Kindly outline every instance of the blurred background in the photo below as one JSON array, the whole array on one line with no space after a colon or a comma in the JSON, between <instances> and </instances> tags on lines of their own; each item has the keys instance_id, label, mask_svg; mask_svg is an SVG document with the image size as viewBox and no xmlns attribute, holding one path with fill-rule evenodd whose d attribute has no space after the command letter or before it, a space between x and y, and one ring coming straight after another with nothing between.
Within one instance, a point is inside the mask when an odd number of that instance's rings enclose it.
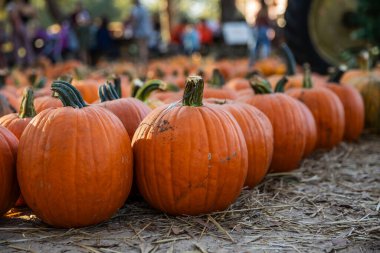
<instances>
[{"instance_id":1,"label":"blurred background","mask_svg":"<svg viewBox=\"0 0 380 253\"><path fill-rule=\"evenodd\" d=\"M13 66L34 66L40 57L50 59L53 63L77 58L86 64L95 65L101 60L112 61L123 60L144 63L150 59L180 54L185 55L199 54L204 57L225 58L248 57L250 66L258 59L269 57L281 43L286 42L294 53L298 63L309 62L315 72L325 73L330 65L348 64L356 65L355 55L365 47L374 55L378 55L378 45L380 40L379 1L371 0L317 0L173 0L38 0L0 0L0 42L1 48L0 67Z\"/></svg>"}]
</instances>

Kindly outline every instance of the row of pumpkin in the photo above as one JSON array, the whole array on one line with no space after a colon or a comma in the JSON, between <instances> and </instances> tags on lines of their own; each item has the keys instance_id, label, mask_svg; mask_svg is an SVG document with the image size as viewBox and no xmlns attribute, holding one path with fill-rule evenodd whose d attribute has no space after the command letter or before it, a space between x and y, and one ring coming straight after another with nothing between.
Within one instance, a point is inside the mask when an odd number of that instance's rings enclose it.
<instances>
[{"instance_id":1,"label":"row of pumpkin","mask_svg":"<svg viewBox=\"0 0 380 253\"><path fill-rule=\"evenodd\" d=\"M29 88L25 90L19 113L9 114L0 118L0 146L1 150L0 165L0 214L7 212L14 204L20 194L19 187L26 203L44 222L57 227L78 227L91 225L107 220L123 205L131 190L136 194L137 190L152 207L173 215L195 215L224 209L234 202L244 186L251 188L260 183L268 172L284 172L296 169L303 158L309 155L316 149L331 149L343 140L352 141L358 139L363 129L365 115L371 128L379 129L373 108L379 113L374 97L378 81L373 81L360 89L364 97L364 102L359 92L350 86L318 81L313 88L313 75L306 65L304 74L265 78L257 74L250 75L249 79L239 78L230 79L222 88L204 87L204 79L199 76L188 76L183 91L173 91L176 87L159 80L147 81L137 92L131 91L137 98L121 98L126 88L117 78L115 84L107 83L97 88L100 102L93 99L71 80L55 80L51 86L54 96L42 96L33 100L33 90ZM208 83L221 86L226 75L215 70L211 77L204 76ZM35 102L43 98L48 102L42 105ZM370 87L372 93L369 100L365 97ZM96 103L89 106L85 100ZM374 73L369 77L378 80ZM356 74L353 79L359 78Z\"/></svg>"}]
</instances>

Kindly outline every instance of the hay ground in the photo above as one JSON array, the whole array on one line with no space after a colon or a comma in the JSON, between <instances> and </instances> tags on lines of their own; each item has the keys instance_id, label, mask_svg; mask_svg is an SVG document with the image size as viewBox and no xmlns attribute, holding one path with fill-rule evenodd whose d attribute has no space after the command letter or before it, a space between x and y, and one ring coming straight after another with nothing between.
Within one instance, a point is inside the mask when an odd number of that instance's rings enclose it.
<instances>
[{"instance_id":1,"label":"hay ground","mask_svg":"<svg viewBox=\"0 0 380 253\"><path fill-rule=\"evenodd\" d=\"M380 252L380 136L368 135L363 136L359 142L350 144L344 143L330 152L319 152L304 161L300 169L291 173L270 174L261 185L253 190L244 190L235 204L225 211L197 217L170 217L151 209L142 201L130 203L123 208L108 222L90 228L64 230L50 228L44 224L27 209L15 209L0 221L0 252L133 252L240 252L244 251L265 252Z\"/></svg>"}]
</instances>

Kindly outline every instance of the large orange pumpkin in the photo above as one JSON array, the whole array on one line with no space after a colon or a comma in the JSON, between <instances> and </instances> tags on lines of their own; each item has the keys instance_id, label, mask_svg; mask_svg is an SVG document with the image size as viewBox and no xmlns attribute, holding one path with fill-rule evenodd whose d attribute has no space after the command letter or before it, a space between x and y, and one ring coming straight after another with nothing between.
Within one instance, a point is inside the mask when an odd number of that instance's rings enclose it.
<instances>
[{"instance_id":1,"label":"large orange pumpkin","mask_svg":"<svg viewBox=\"0 0 380 253\"><path fill-rule=\"evenodd\" d=\"M134 98L119 98L117 93L111 84L106 84L99 87L99 93L101 101L102 102L96 105L105 108L113 113L120 119L128 133L131 140L137 128L140 123L147 115L151 110L148 106L139 100Z\"/></svg>"},{"instance_id":2,"label":"large orange pumpkin","mask_svg":"<svg viewBox=\"0 0 380 253\"><path fill-rule=\"evenodd\" d=\"M313 88L313 84L310 75L310 70L306 68L304 80L303 88L296 88L288 90L287 94L303 102L309 109L312 113L316 122L318 139L317 140L316 148L331 149L343 140L344 130L345 128L344 109L342 104L338 97L333 92L326 88Z\"/></svg>"},{"instance_id":3,"label":"large orange pumpkin","mask_svg":"<svg viewBox=\"0 0 380 253\"><path fill-rule=\"evenodd\" d=\"M126 200L130 190L132 181L132 155L129 137L121 121L113 114L105 109L98 106L87 106L76 89L68 83L60 81L53 83L52 88L59 96L66 107L45 110L36 116L26 128L20 140L19 150L17 162L17 170L21 191L28 205L38 217L48 224L58 227L80 227L95 224L109 219Z\"/></svg>"},{"instance_id":4,"label":"large orange pumpkin","mask_svg":"<svg viewBox=\"0 0 380 253\"><path fill-rule=\"evenodd\" d=\"M9 130L2 126L0 126L0 217L13 207L16 201L19 196L19 187L17 182L16 165L18 142L17 138L12 134Z\"/></svg>"},{"instance_id":5,"label":"large orange pumpkin","mask_svg":"<svg viewBox=\"0 0 380 253\"><path fill-rule=\"evenodd\" d=\"M273 128L268 118L261 111L254 107L245 103L236 102L229 100L206 99L207 103L212 103L219 106L224 110L230 112L234 117L242 130L247 145L248 155L248 170L247 177L245 181L245 186L252 188L262 181L268 171L272 159L273 151Z\"/></svg>"},{"instance_id":6,"label":"large orange pumpkin","mask_svg":"<svg viewBox=\"0 0 380 253\"><path fill-rule=\"evenodd\" d=\"M165 105L154 110L143 120L136 132L132 141L134 155L137 184L141 194L149 204L158 209L173 215L196 215L224 209L234 202L242 189L247 173L247 147L241 129L232 115L214 106L203 105L202 98L204 82L199 76L190 76L187 80L183 100L177 104Z\"/></svg>"},{"instance_id":7,"label":"large orange pumpkin","mask_svg":"<svg viewBox=\"0 0 380 253\"><path fill-rule=\"evenodd\" d=\"M255 96L241 98L240 100L256 107L264 113L268 117L272 124L274 133L274 149L272 161L270 168L270 172L283 172L293 170L297 168L303 156L306 140L306 130L304 126L304 118L300 107L294 99L284 94L278 93L273 93L268 82L256 75L252 80L252 85L255 91Z\"/></svg>"}]
</instances>

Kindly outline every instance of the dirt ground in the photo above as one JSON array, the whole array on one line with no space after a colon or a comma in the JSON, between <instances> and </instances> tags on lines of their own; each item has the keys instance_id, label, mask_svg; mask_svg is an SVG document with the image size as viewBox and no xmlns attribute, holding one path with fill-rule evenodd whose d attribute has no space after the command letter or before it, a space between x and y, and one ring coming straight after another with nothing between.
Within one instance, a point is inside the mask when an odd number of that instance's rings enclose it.
<instances>
[{"instance_id":1,"label":"dirt ground","mask_svg":"<svg viewBox=\"0 0 380 253\"><path fill-rule=\"evenodd\" d=\"M244 190L235 204L225 211L197 217L171 217L153 210L141 200L129 203L123 208L108 222L93 227L66 230L50 228L44 224L27 209L15 209L0 221L0 252L203 252L359 252L380 252L380 136L364 135L359 142L350 144L344 143L330 152L318 152L311 157L304 160L300 169L294 172L268 175L265 181L253 190Z\"/></svg>"}]
</instances>

